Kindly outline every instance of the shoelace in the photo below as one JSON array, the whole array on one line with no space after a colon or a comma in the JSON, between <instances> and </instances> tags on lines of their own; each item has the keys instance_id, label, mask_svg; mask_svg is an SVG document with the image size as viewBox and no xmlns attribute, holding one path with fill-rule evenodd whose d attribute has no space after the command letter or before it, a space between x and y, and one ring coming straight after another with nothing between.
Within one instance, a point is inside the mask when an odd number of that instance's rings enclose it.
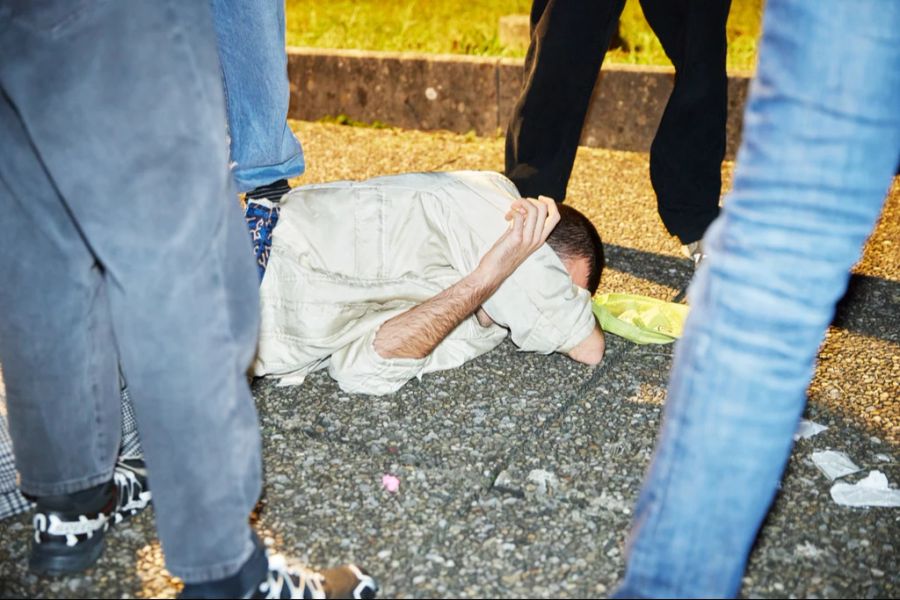
<instances>
[{"instance_id":1,"label":"shoelace","mask_svg":"<svg viewBox=\"0 0 900 600\"><path fill-rule=\"evenodd\" d=\"M302 598L307 597L315 599L323 599L327 598L324 586L324 577L319 573L303 568L289 568L286 564L284 558L278 554L268 557L269 564L266 582L260 583L259 590L267 598ZM288 596L282 595L286 591ZM310 595L306 595L307 590Z\"/></svg>"},{"instance_id":2,"label":"shoelace","mask_svg":"<svg viewBox=\"0 0 900 600\"><path fill-rule=\"evenodd\" d=\"M93 537L95 532L108 530L109 524L109 516L100 512L95 518L89 518L84 515L79 515L77 520L69 521L63 521L57 515L38 512L33 516L34 539L37 544L43 543L41 535L60 537L65 537L67 546L72 547L78 544L78 536L84 536L89 539Z\"/></svg>"},{"instance_id":3,"label":"shoelace","mask_svg":"<svg viewBox=\"0 0 900 600\"><path fill-rule=\"evenodd\" d=\"M116 468L114 472L114 481L118 489L118 504L114 519L116 524L120 523L124 518L122 513L143 509L150 502L150 491L145 491L143 485L132 471L122 468Z\"/></svg>"}]
</instances>

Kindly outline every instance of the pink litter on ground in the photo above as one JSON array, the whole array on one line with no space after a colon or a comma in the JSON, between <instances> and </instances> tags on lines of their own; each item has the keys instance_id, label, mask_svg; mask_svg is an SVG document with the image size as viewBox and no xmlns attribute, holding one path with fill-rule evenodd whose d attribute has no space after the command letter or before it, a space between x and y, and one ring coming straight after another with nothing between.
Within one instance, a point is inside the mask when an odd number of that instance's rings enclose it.
<instances>
[{"instance_id":1,"label":"pink litter on ground","mask_svg":"<svg viewBox=\"0 0 900 600\"><path fill-rule=\"evenodd\" d=\"M388 474L384 474L382 478L382 484L385 489L390 493L394 493L398 491L400 484L400 480L396 476Z\"/></svg>"}]
</instances>

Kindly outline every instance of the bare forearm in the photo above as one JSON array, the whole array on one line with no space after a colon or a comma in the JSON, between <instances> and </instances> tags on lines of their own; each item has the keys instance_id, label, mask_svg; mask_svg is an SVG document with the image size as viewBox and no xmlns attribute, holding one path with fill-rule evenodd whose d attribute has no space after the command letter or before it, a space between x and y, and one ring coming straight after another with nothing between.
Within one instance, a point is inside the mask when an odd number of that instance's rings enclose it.
<instances>
[{"instance_id":1,"label":"bare forearm","mask_svg":"<svg viewBox=\"0 0 900 600\"><path fill-rule=\"evenodd\" d=\"M488 276L478 269L475 271L439 294L382 324L377 333L374 342L375 351L383 358L425 358L464 320L476 311L478 307L494 293L505 278Z\"/></svg>"},{"instance_id":2,"label":"bare forearm","mask_svg":"<svg viewBox=\"0 0 900 600\"><path fill-rule=\"evenodd\" d=\"M537 200L523 199L515 200L506 216L511 224L482 258L475 270L457 283L429 300L385 322L378 330L374 343L375 350L383 358L425 358L464 320L469 316L498 289L502 282L529 256L544 242L559 220L559 214L554 202L548 198Z\"/></svg>"},{"instance_id":3,"label":"bare forearm","mask_svg":"<svg viewBox=\"0 0 900 600\"><path fill-rule=\"evenodd\" d=\"M605 338L603 332L598 325L595 324L593 329L587 338L586 338L567 353L571 358L579 362L593 366L597 365L602 361L605 351Z\"/></svg>"}]
</instances>

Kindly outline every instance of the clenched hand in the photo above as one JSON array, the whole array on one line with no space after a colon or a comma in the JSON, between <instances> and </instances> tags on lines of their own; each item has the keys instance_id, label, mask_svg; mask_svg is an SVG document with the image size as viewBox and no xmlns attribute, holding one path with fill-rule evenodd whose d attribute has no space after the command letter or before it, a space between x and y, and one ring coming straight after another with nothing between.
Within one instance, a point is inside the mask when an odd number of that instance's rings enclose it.
<instances>
[{"instance_id":1,"label":"clenched hand","mask_svg":"<svg viewBox=\"0 0 900 600\"><path fill-rule=\"evenodd\" d=\"M556 202L542 195L539 199L523 198L514 201L505 217L510 223L510 227L497 241L482 259L478 267L490 277L504 279L511 275L530 255L542 245L559 221L560 217Z\"/></svg>"}]
</instances>

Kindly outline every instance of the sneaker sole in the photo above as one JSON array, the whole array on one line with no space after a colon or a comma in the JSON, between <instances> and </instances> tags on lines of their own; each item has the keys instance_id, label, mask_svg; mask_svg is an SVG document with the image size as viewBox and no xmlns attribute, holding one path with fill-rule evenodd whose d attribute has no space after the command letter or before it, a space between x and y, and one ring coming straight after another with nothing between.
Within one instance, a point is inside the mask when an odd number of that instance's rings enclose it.
<instances>
[{"instance_id":1,"label":"sneaker sole","mask_svg":"<svg viewBox=\"0 0 900 600\"><path fill-rule=\"evenodd\" d=\"M101 537L99 541L88 547L80 548L78 553L57 553L44 549L39 546L33 546L31 555L29 559L29 570L37 575L51 576L66 575L81 572L93 565L100 557L105 547L105 537Z\"/></svg>"}]
</instances>

